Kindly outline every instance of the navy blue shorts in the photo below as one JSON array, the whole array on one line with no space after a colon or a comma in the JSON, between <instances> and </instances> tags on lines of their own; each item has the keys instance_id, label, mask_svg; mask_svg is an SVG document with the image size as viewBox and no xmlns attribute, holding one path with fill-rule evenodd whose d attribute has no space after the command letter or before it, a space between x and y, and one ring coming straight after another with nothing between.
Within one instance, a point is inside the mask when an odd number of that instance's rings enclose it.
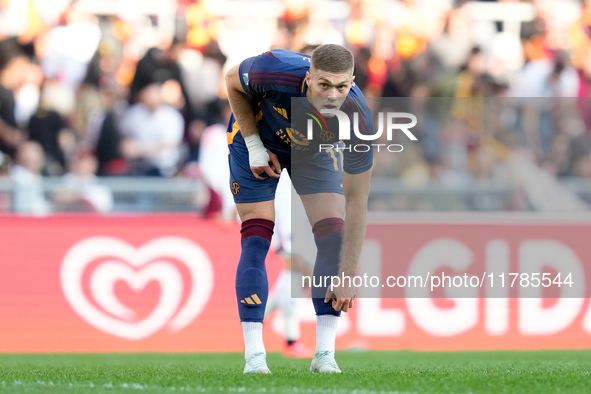
<instances>
[{"instance_id":1,"label":"navy blue shorts","mask_svg":"<svg viewBox=\"0 0 591 394\"><path fill-rule=\"evenodd\" d=\"M281 163L282 168L287 168L296 192L301 195L320 193L334 193L343 194L343 152L332 149L312 154L303 159L289 163ZM249 203L275 200L275 192L279 179L269 177L264 180L257 180L252 173L250 167L247 148L242 138L234 138L229 147L230 187L236 203Z\"/></svg>"}]
</instances>

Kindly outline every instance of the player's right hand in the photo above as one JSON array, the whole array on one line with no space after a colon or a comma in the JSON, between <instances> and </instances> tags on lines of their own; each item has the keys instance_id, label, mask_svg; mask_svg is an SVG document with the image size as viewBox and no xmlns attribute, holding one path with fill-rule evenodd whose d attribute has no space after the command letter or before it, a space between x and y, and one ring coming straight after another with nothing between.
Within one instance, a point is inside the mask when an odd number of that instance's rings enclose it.
<instances>
[{"instance_id":1,"label":"player's right hand","mask_svg":"<svg viewBox=\"0 0 591 394\"><path fill-rule=\"evenodd\" d=\"M267 179L260 174L266 173L270 177L275 178L279 178L281 173L281 167L278 160L277 156L272 152L266 149L266 154L268 155L267 166L251 166L251 170L256 179L261 180Z\"/></svg>"},{"instance_id":2,"label":"player's right hand","mask_svg":"<svg viewBox=\"0 0 591 394\"><path fill-rule=\"evenodd\" d=\"M353 308L356 290L355 287L352 287L345 284L345 285L328 288L325 296L324 303L332 303L332 306L335 311L341 311L346 312L350 309Z\"/></svg>"}]
</instances>

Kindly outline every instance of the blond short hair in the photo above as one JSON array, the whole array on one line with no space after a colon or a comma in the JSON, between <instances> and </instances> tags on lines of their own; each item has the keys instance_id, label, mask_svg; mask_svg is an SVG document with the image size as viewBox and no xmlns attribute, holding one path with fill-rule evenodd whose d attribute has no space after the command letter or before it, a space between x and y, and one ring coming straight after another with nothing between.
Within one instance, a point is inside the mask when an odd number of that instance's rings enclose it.
<instances>
[{"instance_id":1,"label":"blond short hair","mask_svg":"<svg viewBox=\"0 0 591 394\"><path fill-rule=\"evenodd\" d=\"M334 73L349 73L353 74L354 64L354 58L352 52L348 49L340 45L332 44L327 44L320 46L313 51L311 58L311 71L321 70L322 71Z\"/></svg>"}]
</instances>

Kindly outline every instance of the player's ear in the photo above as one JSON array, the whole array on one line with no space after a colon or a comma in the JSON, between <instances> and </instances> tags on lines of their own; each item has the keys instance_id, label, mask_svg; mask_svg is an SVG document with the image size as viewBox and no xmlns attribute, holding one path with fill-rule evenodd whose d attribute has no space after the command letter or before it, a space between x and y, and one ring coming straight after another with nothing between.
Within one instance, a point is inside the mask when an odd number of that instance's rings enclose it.
<instances>
[{"instance_id":1,"label":"player's ear","mask_svg":"<svg viewBox=\"0 0 591 394\"><path fill-rule=\"evenodd\" d=\"M305 79L307 84L309 85L311 81L311 75L309 71L306 71Z\"/></svg>"}]
</instances>

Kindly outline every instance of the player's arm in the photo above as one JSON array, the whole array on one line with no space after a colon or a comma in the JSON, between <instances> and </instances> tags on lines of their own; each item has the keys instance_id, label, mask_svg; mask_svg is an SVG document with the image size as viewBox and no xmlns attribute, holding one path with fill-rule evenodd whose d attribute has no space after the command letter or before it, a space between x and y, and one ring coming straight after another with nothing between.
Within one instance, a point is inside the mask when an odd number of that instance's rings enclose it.
<instances>
[{"instance_id":1,"label":"player's arm","mask_svg":"<svg viewBox=\"0 0 591 394\"><path fill-rule=\"evenodd\" d=\"M277 156L265 148L259 136L255 114L253 110L254 105L253 96L247 94L242 85L240 80L239 69L239 64L229 70L225 77L228 95L228 99L235 118L240 127L240 132L246 143L249 153L249 161L254 177L260 180L265 179L259 175L265 172L271 177L279 178L281 170Z\"/></svg>"}]
</instances>

